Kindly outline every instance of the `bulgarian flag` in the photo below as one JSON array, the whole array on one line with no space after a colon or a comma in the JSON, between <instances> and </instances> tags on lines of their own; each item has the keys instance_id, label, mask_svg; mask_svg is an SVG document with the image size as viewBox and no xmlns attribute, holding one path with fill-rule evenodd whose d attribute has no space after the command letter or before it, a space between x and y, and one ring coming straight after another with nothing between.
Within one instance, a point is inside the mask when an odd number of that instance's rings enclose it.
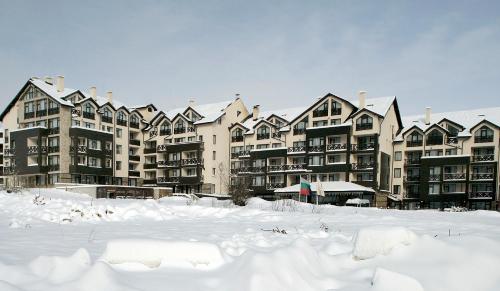
<instances>
[{"instance_id":1,"label":"bulgarian flag","mask_svg":"<svg viewBox=\"0 0 500 291\"><path fill-rule=\"evenodd\" d=\"M302 196L307 196L311 195L311 184L306 180L302 178L300 180L300 189L299 194Z\"/></svg>"}]
</instances>

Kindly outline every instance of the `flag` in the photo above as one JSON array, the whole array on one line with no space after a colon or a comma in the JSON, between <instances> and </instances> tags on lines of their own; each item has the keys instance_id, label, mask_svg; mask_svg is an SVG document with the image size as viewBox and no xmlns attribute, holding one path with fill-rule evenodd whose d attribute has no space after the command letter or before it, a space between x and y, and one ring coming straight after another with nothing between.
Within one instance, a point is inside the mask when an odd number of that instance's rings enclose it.
<instances>
[{"instance_id":1,"label":"flag","mask_svg":"<svg viewBox=\"0 0 500 291\"><path fill-rule=\"evenodd\" d=\"M302 196L309 196L311 193L311 187L310 183L306 180L302 178L300 180L300 190L299 194Z\"/></svg>"},{"instance_id":2,"label":"flag","mask_svg":"<svg viewBox=\"0 0 500 291\"><path fill-rule=\"evenodd\" d=\"M323 187L321 182L319 181L317 181L316 188L316 193L318 196L322 196L324 197L325 195Z\"/></svg>"}]
</instances>

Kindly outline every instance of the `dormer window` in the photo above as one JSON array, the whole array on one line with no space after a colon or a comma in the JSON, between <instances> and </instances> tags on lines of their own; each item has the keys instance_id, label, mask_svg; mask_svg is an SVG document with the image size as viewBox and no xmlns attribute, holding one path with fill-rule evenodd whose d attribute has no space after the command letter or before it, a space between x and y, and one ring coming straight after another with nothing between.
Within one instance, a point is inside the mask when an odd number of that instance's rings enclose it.
<instances>
[{"instance_id":1,"label":"dormer window","mask_svg":"<svg viewBox=\"0 0 500 291\"><path fill-rule=\"evenodd\" d=\"M104 108L103 114L102 117L102 122L111 123L113 122L112 114L111 110L107 109L109 108Z\"/></svg>"},{"instance_id":2,"label":"dormer window","mask_svg":"<svg viewBox=\"0 0 500 291\"><path fill-rule=\"evenodd\" d=\"M95 119L95 110L94 108L90 103L86 103L85 107L84 105L83 117L89 119Z\"/></svg>"},{"instance_id":3,"label":"dormer window","mask_svg":"<svg viewBox=\"0 0 500 291\"><path fill-rule=\"evenodd\" d=\"M123 111L119 111L117 115L117 124L121 126L127 126L127 121L125 113Z\"/></svg>"},{"instance_id":4,"label":"dormer window","mask_svg":"<svg viewBox=\"0 0 500 291\"><path fill-rule=\"evenodd\" d=\"M337 102L338 101L333 101L331 105L332 105L331 108L331 115L341 115L341 103Z\"/></svg>"},{"instance_id":5,"label":"dormer window","mask_svg":"<svg viewBox=\"0 0 500 291\"><path fill-rule=\"evenodd\" d=\"M493 142L494 137L494 133L493 130L486 126L483 126L475 132L474 137L474 142L476 143L480 143Z\"/></svg>"},{"instance_id":6,"label":"dormer window","mask_svg":"<svg viewBox=\"0 0 500 291\"><path fill-rule=\"evenodd\" d=\"M428 134L427 133L426 141L426 145L442 145L443 143L443 135L439 130L435 129Z\"/></svg>"},{"instance_id":7,"label":"dormer window","mask_svg":"<svg viewBox=\"0 0 500 291\"><path fill-rule=\"evenodd\" d=\"M449 135L450 137L454 137L458 136L459 131L460 130L455 127L448 124L447 125L447 130L449 131Z\"/></svg>"},{"instance_id":8,"label":"dormer window","mask_svg":"<svg viewBox=\"0 0 500 291\"><path fill-rule=\"evenodd\" d=\"M304 119L296 124L293 129L293 135L295 135L304 134L306 130L308 121L306 117L305 119Z\"/></svg>"},{"instance_id":9,"label":"dormer window","mask_svg":"<svg viewBox=\"0 0 500 291\"><path fill-rule=\"evenodd\" d=\"M243 130L239 128L237 128L233 130L231 136L232 134L232 142L239 142L243 141Z\"/></svg>"},{"instance_id":10,"label":"dormer window","mask_svg":"<svg viewBox=\"0 0 500 291\"><path fill-rule=\"evenodd\" d=\"M325 102L322 104L313 111L313 117L321 117L328 116L328 102Z\"/></svg>"},{"instance_id":11,"label":"dormer window","mask_svg":"<svg viewBox=\"0 0 500 291\"><path fill-rule=\"evenodd\" d=\"M270 131L269 127L265 126L261 126L257 131L257 140L268 139L270 138Z\"/></svg>"},{"instance_id":12,"label":"dormer window","mask_svg":"<svg viewBox=\"0 0 500 291\"><path fill-rule=\"evenodd\" d=\"M356 129L357 131L364 130L368 130L373 128L373 118L370 116L366 114L364 114L356 120Z\"/></svg>"},{"instance_id":13,"label":"dormer window","mask_svg":"<svg viewBox=\"0 0 500 291\"><path fill-rule=\"evenodd\" d=\"M185 123L182 119L180 119L175 123L174 128L174 133L177 134L181 134L186 132L186 128Z\"/></svg>"},{"instance_id":14,"label":"dormer window","mask_svg":"<svg viewBox=\"0 0 500 291\"><path fill-rule=\"evenodd\" d=\"M171 135L171 125L168 121L164 121L166 122L163 122L160 128L160 135L163 136L167 135Z\"/></svg>"},{"instance_id":15,"label":"dormer window","mask_svg":"<svg viewBox=\"0 0 500 291\"><path fill-rule=\"evenodd\" d=\"M139 119L136 115L132 115L130 118L130 127L138 129L139 127Z\"/></svg>"},{"instance_id":16,"label":"dormer window","mask_svg":"<svg viewBox=\"0 0 500 291\"><path fill-rule=\"evenodd\" d=\"M423 135L416 131L413 131L407 138L407 147L415 147L422 146L423 144Z\"/></svg>"}]
</instances>

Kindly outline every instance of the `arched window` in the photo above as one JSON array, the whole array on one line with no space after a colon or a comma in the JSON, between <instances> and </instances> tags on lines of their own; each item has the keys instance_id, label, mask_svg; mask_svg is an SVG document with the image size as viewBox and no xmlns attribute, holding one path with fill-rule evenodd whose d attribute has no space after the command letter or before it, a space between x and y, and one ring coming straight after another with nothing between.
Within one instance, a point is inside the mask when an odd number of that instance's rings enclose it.
<instances>
[{"instance_id":1,"label":"arched window","mask_svg":"<svg viewBox=\"0 0 500 291\"><path fill-rule=\"evenodd\" d=\"M89 119L95 119L95 110L93 106L89 103L86 103L84 107L83 117Z\"/></svg>"},{"instance_id":2,"label":"arched window","mask_svg":"<svg viewBox=\"0 0 500 291\"><path fill-rule=\"evenodd\" d=\"M332 101L331 111L331 115L340 115L341 113L341 103L340 103L336 101Z\"/></svg>"},{"instance_id":3,"label":"arched window","mask_svg":"<svg viewBox=\"0 0 500 291\"><path fill-rule=\"evenodd\" d=\"M112 114L111 110L109 110L106 106L103 111L102 120L103 122L112 123Z\"/></svg>"},{"instance_id":4,"label":"arched window","mask_svg":"<svg viewBox=\"0 0 500 291\"><path fill-rule=\"evenodd\" d=\"M88 103L85 105L84 112L90 113L94 113L94 107L89 103Z\"/></svg>"},{"instance_id":5,"label":"arched window","mask_svg":"<svg viewBox=\"0 0 500 291\"><path fill-rule=\"evenodd\" d=\"M136 114L132 115L131 114L130 121L130 127L137 128L139 128L139 119Z\"/></svg>"},{"instance_id":6,"label":"arched window","mask_svg":"<svg viewBox=\"0 0 500 291\"><path fill-rule=\"evenodd\" d=\"M435 129L433 130L427 134L426 140L426 144L429 145L439 145L443 144L443 135L439 130Z\"/></svg>"},{"instance_id":7,"label":"arched window","mask_svg":"<svg viewBox=\"0 0 500 291\"><path fill-rule=\"evenodd\" d=\"M178 134L187 132L186 131L186 129L184 120L180 119L175 123L174 128L174 133Z\"/></svg>"},{"instance_id":8,"label":"arched window","mask_svg":"<svg viewBox=\"0 0 500 291\"><path fill-rule=\"evenodd\" d=\"M233 130L231 134L232 136L232 142L238 142L243 141L243 130L241 128L237 128Z\"/></svg>"},{"instance_id":9,"label":"arched window","mask_svg":"<svg viewBox=\"0 0 500 291\"><path fill-rule=\"evenodd\" d=\"M423 144L423 135L416 131L413 131L407 138L407 147L413 147L422 146Z\"/></svg>"},{"instance_id":10,"label":"arched window","mask_svg":"<svg viewBox=\"0 0 500 291\"><path fill-rule=\"evenodd\" d=\"M257 140L268 139L269 139L270 136L270 132L269 127L265 126L262 126L258 128L257 133Z\"/></svg>"},{"instance_id":11,"label":"arched window","mask_svg":"<svg viewBox=\"0 0 500 291\"><path fill-rule=\"evenodd\" d=\"M368 130L373 128L373 118L370 116L366 114L364 114L356 120L356 130Z\"/></svg>"},{"instance_id":12,"label":"arched window","mask_svg":"<svg viewBox=\"0 0 500 291\"><path fill-rule=\"evenodd\" d=\"M160 129L160 135L164 136L165 135L170 135L171 133L171 126L170 122L166 121L164 121L161 126Z\"/></svg>"},{"instance_id":13,"label":"arched window","mask_svg":"<svg viewBox=\"0 0 500 291\"><path fill-rule=\"evenodd\" d=\"M127 125L127 121L125 113L123 111L119 111L117 114L117 124L122 126L126 126Z\"/></svg>"},{"instance_id":14,"label":"arched window","mask_svg":"<svg viewBox=\"0 0 500 291\"><path fill-rule=\"evenodd\" d=\"M328 102L324 102L324 103L317 107L313 112L313 117L321 117L328 116Z\"/></svg>"},{"instance_id":15,"label":"arched window","mask_svg":"<svg viewBox=\"0 0 500 291\"><path fill-rule=\"evenodd\" d=\"M492 129L486 126L483 126L477 130L476 131L474 135L475 143L493 142L494 137L494 133Z\"/></svg>"},{"instance_id":16,"label":"arched window","mask_svg":"<svg viewBox=\"0 0 500 291\"><path fill-rule=\"evenodd\" d=\"M293 135L295 135L304 134L306 130L308 124L308 120L309 119L305 118L299 122L295 125L294 126L293 131Z\"/></svg>"}]
</instances>

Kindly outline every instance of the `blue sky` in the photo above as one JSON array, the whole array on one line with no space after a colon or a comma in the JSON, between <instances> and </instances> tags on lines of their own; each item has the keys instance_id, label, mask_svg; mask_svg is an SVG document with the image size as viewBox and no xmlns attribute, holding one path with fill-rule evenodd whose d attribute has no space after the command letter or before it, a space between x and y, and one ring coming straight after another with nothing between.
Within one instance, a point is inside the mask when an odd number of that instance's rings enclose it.
<instances>
[{"instance_id":1,"label":"blue sky","mask_svg":"<svg viewBox=\"0 0 500 291\"><path fill-rule=\"evenodd\" d=\"M190 97L201 103L231 99L237 92L243 96L247 105L260 104L266 109L307 105L316 97L330 92L349 99L355 98L358 90L368 90L368 97L397 95L403 114L421 114L426 106L431 106L435 112L481 107L499 106L500 56L500 1L14 1L0 0L0 106L5 106L30 76L65 75L67 87L83 89L96 85L100 95L112 89L115 98L130 104L153 102L163 109L186 105Z\"/></svg>"}]
</instances>

